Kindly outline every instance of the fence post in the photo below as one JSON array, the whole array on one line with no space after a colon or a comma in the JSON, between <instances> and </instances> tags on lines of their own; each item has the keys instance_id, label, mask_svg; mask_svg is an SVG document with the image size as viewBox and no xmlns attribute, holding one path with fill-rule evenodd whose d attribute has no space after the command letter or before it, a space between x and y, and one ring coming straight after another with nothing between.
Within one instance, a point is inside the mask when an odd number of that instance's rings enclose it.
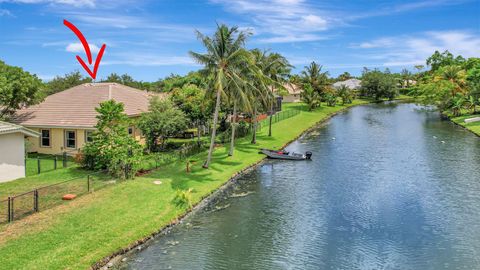
<instances>
[{"instance_id":1,"label":"fence post","mask_svg":"<svg viewBox=\"0 0 480 270\"><path fill-rule=\"evenodd\" d=\"M38 191L36 188L34 191L34 212L39 212L38 201L39 196L38 195Z\"/></svg>"},{"instance_id":2,"label":"fence post","mask_svg":"<svg viewBox=\"0 0 480 270\"><path fill-rule=\"evenodd\" d=\"M63 152L63 166L65 169L68 165L67 162L67 153L65 152Z\"/></svg>"},{"instance_id":3,"label":"fence post","mask_svg":"<svg viewBox=\"0 0 480 270\"><path fill-rule=\"evenodd\" d=\"M57 168L57 157L55 154L54 159L54 170L58 169Z\"/></svg>"},{"instance_id":4,"label":"fence post","mask_svg":"<svg viewBox=\"0 0 480 270\"><path fill-rule=\"evenodd\" d=\"M87 175L87 190L89 194L90 192L90 175Z\"/></svg>"},{"instance_id":5,"label":"fence post","mask_svg":"<svg viewBox=\"0 0 480 270\"><path fill-rule=\"evenodd\" d=\"M15 221L14 220L14 197L9 197L9 222Z\"/></svg>"},{"instance_id":6,"label":"fence post","mask_svg":"<svg viewBox=\"0 0 480 270\"><path fill-rule=\"evenodd\" d=\"M37 157L37 171L39 175L41 172L41 164L40 157Z\"/></svg>"},{"instance_id":7,"label":"fence post","mask_svg":"<svg viewBox=\"0 0 480 270\"><path fill-rule=\"evenodd\" d=\"M11 199L12 201L11 197L8 197L8 208L7 206L8 210L8 222L11 222L12 220L11 214L12 212Z\"/></svg>"}]
</instances>

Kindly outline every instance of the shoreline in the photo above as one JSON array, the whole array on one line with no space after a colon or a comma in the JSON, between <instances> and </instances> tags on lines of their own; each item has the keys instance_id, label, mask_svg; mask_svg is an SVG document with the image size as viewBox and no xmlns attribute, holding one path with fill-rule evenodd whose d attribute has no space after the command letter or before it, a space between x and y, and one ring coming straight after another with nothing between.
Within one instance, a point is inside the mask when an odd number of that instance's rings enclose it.
<instances>
[{"instance_id":1,"label":"shoreline","mask_svg":"<svg viewBox=\"0 0 480 270\"><path fill-rule=\"evenodd\" d=\"M117 267L125 263L124 259L129 257L143 250L145 246L149 246L155 239L168 234L172 228L182 223L186 219L198 212L204 209L214 202L226 192L237 184L237 180L258 167L268 158L266 156L258 161L238 171L218 188L206 195L196 204L190 210L178 216L174 221L155 232L143 238L136 241L127 247L120 250L106 257L99 261L90 268L95 269L107 269L113 267ZM370 103L362 103L360 104L352 104L349 106L329 114L321 119L281 146L280 150L283 149L306 134L324 124L337 114L344 112L354 107L368 104Z\"/></svg>"},{"instance_id":2,"label":"shoreline","mask_svg":"<svg viewBox=\"0 0 480 270\"><path fill-rule=\"evenodd\" d=\"M442 112L442 116L443 115L449 119L449 121L456 125L473 134L480 138L480 132L478 132L468 127L465 122L462 122L462 120L454 120L454 118L449 117L445 115Z\"/></svg>"}]
</instances>

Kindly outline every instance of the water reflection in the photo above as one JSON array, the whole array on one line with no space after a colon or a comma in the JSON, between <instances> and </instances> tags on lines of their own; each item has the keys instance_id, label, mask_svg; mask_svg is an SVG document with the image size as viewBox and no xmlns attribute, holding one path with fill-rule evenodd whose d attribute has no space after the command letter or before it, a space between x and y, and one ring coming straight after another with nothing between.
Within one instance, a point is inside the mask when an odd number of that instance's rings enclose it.
<instances>
[{"instance_id":1,"label":"water reflection","mask_svg":"<svg viewBox=\"0 0 480 270\"><path fill-rule=\"evenodd\" d=\"M233 192L234 196L219 203L230 207L218 211L210 211L199 213L151 246L134 257L123 267L130 269L478 269L480 264L480 180L480 139L442 119L437 113L411 104L388 103L356 107L331 119L330 123L303 137L289 146L288 150L297 152L312 151L314 155L312 162L295 162L269 161L241 179L240 184Z\"/></svg>"}]
</instances>

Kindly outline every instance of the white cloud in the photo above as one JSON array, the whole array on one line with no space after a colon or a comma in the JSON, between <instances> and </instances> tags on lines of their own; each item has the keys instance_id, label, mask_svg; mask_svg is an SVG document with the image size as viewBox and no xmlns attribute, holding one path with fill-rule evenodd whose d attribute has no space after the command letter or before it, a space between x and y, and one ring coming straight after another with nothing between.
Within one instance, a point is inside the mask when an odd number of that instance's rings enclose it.
<instances>
[{"instance_id":1,"label":"white cloud","mask_svg":"<svg viewBox=\"0 0 480 270\"><path fill-rule=\"evenodd\" d=\"M319 11L306 3L305 0L274 0L270 1L266 0L211 0L212 3L223 5L225 9L233 13L247 16L251 21L256 31L261 38L257 41L267 43L302 42L319 40L327 38L321 32L327 30L329 26L329 19L325 16L321 15Z\"/></svg>"},{"instance_id":2,"label":"white cloud","mask_svg":"<svg viewBox=\"0 0 480 270\"><path fill-rule=\"evenodd\" d=\"M7 17L13 17L13 14L8 10L4 9L0 9L0 17L4 16Z\"/></svg>"},{"instance_id":3,"label":"white cloud","mask_svg":"<svg viewBox=\"0 0 480 270\"><path fill-rule=\"evenodd\" d=\"M81 52L85 52L85 50L82 44L80 43L72 43L68 44L65 50L69 52L79 53ZM99 47L93 44L89 44L90 50L92 53L96 53L99 52Z\"/></svg>"},{"instance_id":4,"label":"white cloud","mask_svg":"<svg viewBox=\"0 0 480 270\"><path fill-rule=\"evenodd\" d=\"M66 5L76 7L88 7L92 8L95 7L95 0L0 0L0 3L3 2L19 3L28 4L35 4L46 3L56 5Z\"/></svg>"},{"instance_id":5,"label":"white cloud","mask_svg":"<svg viewBox=\"0 0 480 270\"><path fill-rule=\"evenodd\" d=\"M471 57L480 57L480 36L476 33L458 30L456 31L433 31L410 35L404 35L393 37L386 37L362 43L352 47L361 49L365 51L361 54L363 58L379 61L384 66L412 66L418 64L425 64L425 60L436 51L442 52L448 50L455 55L461 55L466 58Z\"/></svg>"},{"instance_id":6,"label":"white cloud","mask_svg":"<svg viewBox=\"0 0 480 270\"><path fill-rule=\"evenodd\" d=\"M355 44L350 47L354 48L362 48L366 49L373 48L381 48L390 47L394 45L394 40L391 38L379 38L381 39L372 40L374 41L363 42L357 45L355 45Z\"/></svg>"}]
</instances>

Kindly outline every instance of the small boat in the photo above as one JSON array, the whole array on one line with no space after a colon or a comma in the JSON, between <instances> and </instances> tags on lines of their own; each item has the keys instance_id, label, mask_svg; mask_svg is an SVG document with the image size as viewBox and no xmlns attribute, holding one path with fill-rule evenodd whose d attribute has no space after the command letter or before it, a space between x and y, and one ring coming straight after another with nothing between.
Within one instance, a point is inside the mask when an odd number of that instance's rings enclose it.
<instances>
[{"instance_id":1,"label":"small boat","mask_svg":"<svg viewBox=\"0 0 480 270\"><path fill-rule=\"evenodd\" d=\"M261 153L265 154L266 155L270 158L275 159L296 160L310 160L312 155L312 152L307 151L305 154L290 152L283 150L280 151L267 149L261 149Z\"/></svg>"}]
</instances>

